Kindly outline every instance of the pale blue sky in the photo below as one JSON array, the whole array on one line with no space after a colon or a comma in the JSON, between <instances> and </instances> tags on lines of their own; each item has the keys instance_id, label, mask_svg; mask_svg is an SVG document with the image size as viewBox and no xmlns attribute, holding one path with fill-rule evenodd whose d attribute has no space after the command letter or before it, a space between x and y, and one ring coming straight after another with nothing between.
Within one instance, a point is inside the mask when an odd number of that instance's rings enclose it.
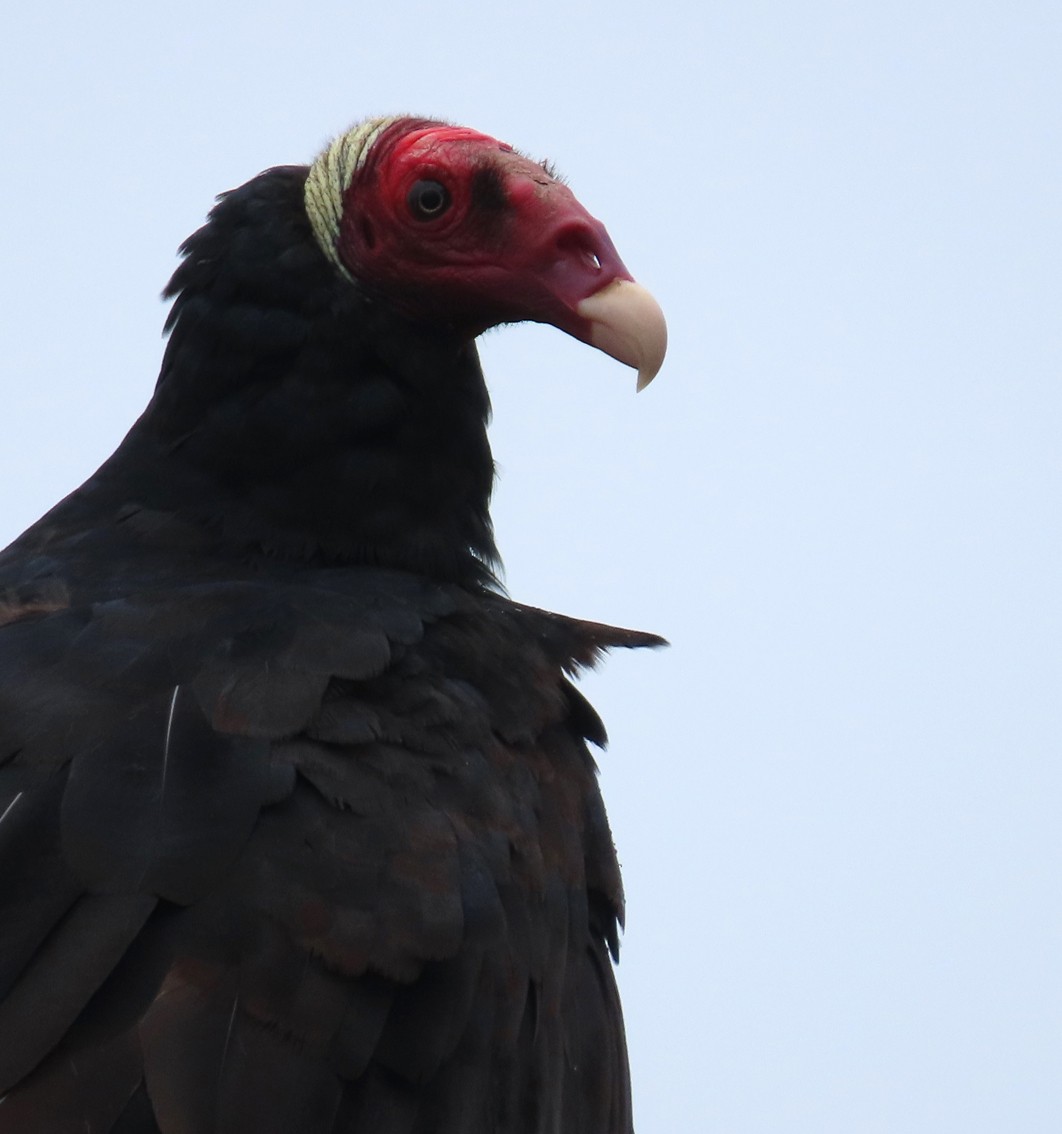
<instances>
[{"instance_id":1,"label":"pale blue sky","mask_svg":"<svg viewBox=\"0 0 1062 1134\"><path fill-rule=\"evenodd\" d=\"M362 115L406 110L452 118L554 159L669 316L673 348L657 383L636 398L632 373L548 327L492 333L481 347L496 406L497 524L513 597L573 614L662 632L675 643L669 652L616 657L586 684L614 739L599 762L628 887L629 921L621 966L640 1132L919 1134L1062 1131L1062 541L1059 534L1062 409L1062 9L1055 0L996 3L689 2L505 5L297 3L66 4L43 1L6 12L0 55L2 441L0 445L0 538L6 543L109 454L149 395L161 356L159 291L214 195L272 164L309 160L328 137Z\"/></svg>"}]
</instances>

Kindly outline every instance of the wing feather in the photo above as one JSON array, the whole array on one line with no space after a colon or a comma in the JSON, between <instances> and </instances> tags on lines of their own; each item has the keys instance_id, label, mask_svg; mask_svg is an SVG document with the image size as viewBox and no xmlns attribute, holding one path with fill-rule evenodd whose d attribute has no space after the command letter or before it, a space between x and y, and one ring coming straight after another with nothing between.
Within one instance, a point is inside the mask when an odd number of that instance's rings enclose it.
<instances>
[{"instance_id":1,"label":"wing feather","mask_svg":"<svg viewBox=\"0 0 1062 1134\"><path fill-rule=\"evenodd\" d=\"M0 669L6 697L27 694L18 710L0 716L0 1079L11 1091L0 1109L0 1132L48 1128L64 1134L72 1114L114 1134L225 1134L315 1131L432 1134L570 1129L629 1134L630 1120L622 1025L608 958L623 905L617 866L584 738L603 741L601 723L563 675L609 644L646 644L637 636L427 584L399 572L307 572L299 583L255 580L152 589L126 598L40 611L0 629Z\"/></svg>"}]
</instances>

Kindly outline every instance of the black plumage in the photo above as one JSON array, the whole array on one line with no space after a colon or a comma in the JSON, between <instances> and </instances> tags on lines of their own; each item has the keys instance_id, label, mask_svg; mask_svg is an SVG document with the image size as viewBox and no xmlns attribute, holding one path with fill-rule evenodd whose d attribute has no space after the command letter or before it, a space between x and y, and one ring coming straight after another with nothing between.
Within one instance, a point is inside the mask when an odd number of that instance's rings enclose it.
<instances>
[{"instance_id":1,"label":"black plumage","mask_svg":"<svg viewBox=\"0 0 1062 1134\"><path fill-rule=\"evenodd\" d=\"M494 471L485 431L489 404L471 337L443 321L418 319L368 284L344 278L322 252L303 207L305 167L275 168L221 199L204 228L187 241L171 287L170 337L154 398L111 460L0 556L0 1095L0 1134L205 1134L566 1132L624 1134L632 1125L623 1031L610 960L622 915L621 882L587 741L603 743L603 726L568 678L607 647L658 644L654 636L568 619L512 603L498 591L488 504Z\"/></svg>"}]
</instances>

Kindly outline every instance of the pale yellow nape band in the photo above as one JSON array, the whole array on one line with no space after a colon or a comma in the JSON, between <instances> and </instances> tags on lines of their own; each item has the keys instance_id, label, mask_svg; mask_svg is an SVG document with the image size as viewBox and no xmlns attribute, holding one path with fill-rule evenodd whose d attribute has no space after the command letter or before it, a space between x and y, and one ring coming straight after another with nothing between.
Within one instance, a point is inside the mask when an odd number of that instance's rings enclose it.
<instances>
[{"instance_id":1,"label":"pale yellow nape band","mask_svg":"<svg viewBox=\"0 0 1062 1134\"><path fill-rule=\"evenodd\" d=\"M380 134L397 120L399 115L366 120L356 125L335 139L316 159L310 167L305 186L304 198L305 206L316 240L326 255L343 275L350 279L350 274L339 258L338 243L343 206L343 197L355 172L365 160L369 150Z\"/></svg>"}]
</instances>

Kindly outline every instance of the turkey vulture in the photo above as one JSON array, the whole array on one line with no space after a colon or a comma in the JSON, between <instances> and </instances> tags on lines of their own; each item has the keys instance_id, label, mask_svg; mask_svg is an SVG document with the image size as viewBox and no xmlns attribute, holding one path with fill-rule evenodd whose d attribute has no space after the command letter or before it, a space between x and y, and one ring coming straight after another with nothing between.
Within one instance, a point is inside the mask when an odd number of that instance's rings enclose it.
<instances>
[{"instance_id":1,"label":"turkey vulture","mask_svg":"<svg viewBox=\"0 0 1062 1134\"><path fill-rule=\"evenodd\" d=\"M612 967L623 906L619 872L587 742L604 743L602 723L568 679L610 647L659 645L655 636L567 618L510 602L498 584L488 504L494 471L485 431L489 405L473 341L486 328L520 319L547 322L637 368L642 385L660 368L666 337L660 309L627 272L605 230L549 170L493 138L431 120L399 117L366 120L338 138L309 166L274 167L220 198L203 227L187 240L170 286L169 338L154 396L112 458L0 555L0 1134L623 1134L632 1128L625 1041Z\"/></svg>"}]
</instances>

